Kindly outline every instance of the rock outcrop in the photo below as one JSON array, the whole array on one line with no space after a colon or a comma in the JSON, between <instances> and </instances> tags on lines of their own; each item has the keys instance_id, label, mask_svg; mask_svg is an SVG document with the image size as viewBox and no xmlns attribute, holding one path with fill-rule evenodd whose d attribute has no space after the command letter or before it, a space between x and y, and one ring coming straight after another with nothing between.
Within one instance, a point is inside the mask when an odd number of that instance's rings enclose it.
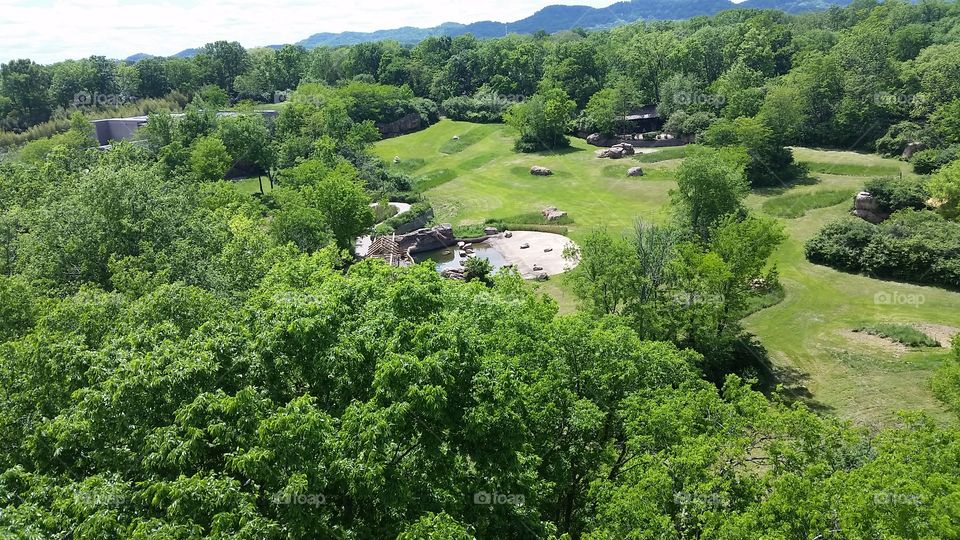
<instances>
[{"instance_id":1,"label":"rock outcrop","mask_svg":"<svg viewBox=\"0 0 960 540\"><path fill-rule=\"evenodd\" d=\"M456 245L457 243L451 224L443 224L430 228L422 228L404 235L395 237L397 242L403 250L414 253L444 248Z\"/></svg>"},{"instance_id":2,"label":"rock outcrop","mask_svg":"<svg viewBox=\"0 0 960 540\"><path fill-rule=\"evenodd\" d=\"M618 143L606 149L599 150L595 153L598 158L602 158L619 159L625 156L634 155L636 150L632 144L623 142L624 143Z\"/></svg>"},{"instance_id":3,"label":"rock outcrop","mask_svg":"<svg viewBox=\"0 0 960 540\"><path fill-rule=\"evenodd\" d=\"M541 213L548 221L553 221L561 218L566 216L568 212L558 210L556 207L547 207L542 210Z\"/></svg>"},{"instance_id":4,"label":"rock outcrop","mask_svg":"<svg viewBox=\"0 0 960 540\"><path fill-rule=\"evenodd\" d=\"M871 223L877 224L887 219L889 214L882 212L874 196L868 192L859 192L855 198L853 214L854 215Z\"/></svg>"}]
</instances>

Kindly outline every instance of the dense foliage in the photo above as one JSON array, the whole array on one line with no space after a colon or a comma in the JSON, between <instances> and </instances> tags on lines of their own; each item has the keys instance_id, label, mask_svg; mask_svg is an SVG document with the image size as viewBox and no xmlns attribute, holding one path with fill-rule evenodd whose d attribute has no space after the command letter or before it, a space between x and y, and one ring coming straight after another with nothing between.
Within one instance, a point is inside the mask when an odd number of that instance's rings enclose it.
<instances>
[{"instance_id":1,"label":"dense foliage","mask_svg":"<svg viewBox=\"0 0 960 540\"><path fill-rule=\"evenodd\" d=\"M944 286L954 288L960 287L960 223L949 221L930 211L903 210L893 214L890 219L879 225L873 225L857 218L847 218L827 225L808 241L805 252L810 261L849 271L864 272L877 277Z\"/></svg>"},{"instance_id":2,"label":"dense foliage","mask_svg":"<svg viewBox=\"0 0 960 540\"><path fill-rule=\"evenodd\" d=\"M85 117L74 114L59 135L29 143L0 165L0 536L34 538L508 538L525 539L960 538L960 431L955 417L938 424L922 414L903 413L895 426L866 431L767 394L762 352L739 322L780 284L769 258L785 237L781 224L747 209L749 186L788 184L802 175L786 145L879 146L890 153L919 141L939 158L956 139L957 5L860 2L803 17L744 9L684 22L640 23L610 30L496 39L430 38L411 48L383 41L342 48L244 50L238 43L211 42L194 57L117 63L98 57L43 66L22 59L0 66L0 108L5 128L21 129L74 111L66 105L77 91L160 97L176 90L192 98L182 117L154 113L137 141L97 152ZM594 229L567 255L580 258L573 280L581 311L567 316L513 273L472 262L465 283L441 278L431 265L397 268L351 256L354 240L373 226L372 201L404 199L419 204L380 226L386 230L430 211L403 174L389 171L368 149L380 136L376 124L415 116L429 124L443 108L463 115L497 113L476 100L504 95L527 97L499 112L519 132L518 151L563 148L573 122L610 135L633 106L657 102L679 136L702 136L676 168L671 221L639 224L628 237ZM882 277L956 287L960 282L960 163L946 160L928 183L884 179L870 184L884 208L898 211L878 227L854 218L829 224L806 244L811 261ZM960 413L960 341L934 385L943 401ZM268 101L279 91L287 101L274 122L244 104L227 116L215 113L232 98ZM266 176L273 189L250 196L222 178L233 170ZM925 96L909 105L885 95Z\"/></svg>"}]
</instances>

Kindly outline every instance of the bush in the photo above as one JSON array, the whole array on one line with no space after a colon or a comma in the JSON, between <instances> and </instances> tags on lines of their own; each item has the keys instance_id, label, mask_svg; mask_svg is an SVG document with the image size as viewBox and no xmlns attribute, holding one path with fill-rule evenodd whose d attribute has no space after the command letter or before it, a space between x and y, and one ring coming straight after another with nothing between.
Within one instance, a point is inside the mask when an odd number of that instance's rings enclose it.
<instances>
[{"instance_id":1,"label":"bush","mask_svg":"<svg viewBox=\"0 0 960 540\"><path fill-rule=\"evenodd\" d=\"M935 172L947 164L957 159L960 154L960 147L956 146L951 146L946 148L925 150L915 153L910 161L912 164L915 173L924 175L931 174Z\"/></svg>"},{"instance_id":2,"label":"bush","mask_svg":"<svg viewBox=\"0 0 960 540\"><path fill-rule=\"evenodd\" d=\"M865 250L862 257L864 269L874 276L919 283L935 284L955 288L960 287L960 223L947 221L932 211L901 210L878 227L879 233Z\"/></svg>"},{"instance_id":3,"label":"bush","mask_svg":"<svg viewBox=\"0 0 960 540\"><path fill-rule=\"evenodd\" d=\"M485 94L479 93L474 96L461 96L453 97L443 101L441 108L445 116L454 120L481 123L493 123L502 122L504 111L513 103L494 94Z\"/></svg>"},{"instance_id":4,"label":"bush","mask_svg":"<svg viewBox=\"0 0 960 540\"><path fill-rule=\"evenodd\" d=\"M806 243L805 250L807 259L816 264L822 264L843 270L852 271L858 271L863 268L862 253L877 233L877 227L859 218L848 217L828 224Z\"/></svg>"},{"instance_id":5,"label":"bush","mask_svg":"<svg viewBox=\"0 0 960 540\"><path fill-rule=\"evenodd\" d=\"M960 223L948 221L932 211L918 211L907 209L894 213L889 219L877 227L857 218L847 218L828 224L806 243L806 256L811 262L830 266L844 271L864 271L876 277L955 288L960 287Z\"/></svg>"},{"instance_id":6,"label":"bush","mask_svg":"<svg viewBox=\"0 0 960 540\"><path fill-rule=\"evenodd\" d=\"M409 211L392 217L383 222L384 225L389 226L393 231L422 217L428 213L432 214L433 210L429 202L422 201L412 205Z\"/></svg>"},{"instance_id":7,"label":"bush","mask_svg":"<svg viewBox=\"0 0 960 540\"><path fill-rule=\"evenodd\" d=\"M926 208L926 202L930 196L923 183L915 180L898 177L877 178L867 181L865 185L865 190L872 194L877 201L881 210L888 214L904 209L911 209L920 210Z\"/></svg>"}]
</instances>

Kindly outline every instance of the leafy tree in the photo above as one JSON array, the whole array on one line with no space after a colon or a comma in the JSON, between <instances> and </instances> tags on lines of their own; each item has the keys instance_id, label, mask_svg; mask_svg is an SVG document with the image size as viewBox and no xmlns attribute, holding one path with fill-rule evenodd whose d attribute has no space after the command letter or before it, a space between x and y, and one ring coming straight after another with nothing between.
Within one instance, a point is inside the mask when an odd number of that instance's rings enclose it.
<instances>
[{"instance_id":1,"label":"leafy tree","mask_svg":"<svg viewBox=\"0 0 960 540\"><path fill-rule=\"evenodd\" d=\"M217 41L205 45L199 49L194 59L198 72L199 79L204 83L218 86L228 93L232 93L236 77L244 73L250 67L250 57L246 49L239 42Z\"/></svg>"},{"instance_id":2,"label":"leafy tree","mask_svg":"<svg viewBox=\"0 0 960 540\"><path fill-rule=\"evenodd\" d=\"M927 188L934 199L937 199L940 205L937 210L948 218L955 218L960 217L960 161L954 161L932 176L927 186Z\"/></svg>"},{"instance_id":3,"label":"leafy tree","mask_svg":"<svg viewBox=\"0 0 960 540\"><path fill-rule=\"evenodd\" d=\"M201 182L217 181L223 179L232 162L230 155L221 139L213 134L197 139L191 147L189 158L189 167L195 180Z\"/></svg>"},{"instance_id":4,"label":"leafy tree","mask_svg":"<svg viewBox=\"0 0 960 540\"><path fill-rule=\"evenodd\" d=\"M0 65L0 91L9 104L9 111L4 121L6 126L23 128L47 120L51 112L47 98L47 89L50 82L49 72L44 67L26 59L19 59Z\"/></svg>"},{"instance_id":5,"label":"leafy tree","mask_svg":"<svg viewBox=\"0 0 960 540\"><path fill-rule=\"evenodd\" d=\"M471 257L464 263L465 273L465 277L467 281L472 281L476 280L486 283L490 282L490 275L493 269L492 265L488 259L479 257Z\"/></svg>"},{"instance_id":6,"label":"leafy tree","mask_svg":"<svg viewBox=\"0 0 960 540\"><path fill-rule=\"evenodd\" d=\"M695 237L705 241L709 238L710 231L724 216L741 212L743 208L742 202L748 192L748 185L743 171L742 156L711 149L694 147L688 150L687 157L676 171L677 188L671 192L672 201L680 219Z\"/></svg>"},{"instance_id":7,"label":"leafy tree","mask_svg":"<svg viewBox=\"0 0 960 540\"><path fill-rule=\"evenodd\" d=\"M569 123L572 119L576 104L560 89L550 89L536 95L531 98L508 109L504 116L505 122L520 133L514 147L519 151L529 152L567 147L569 143L565 135Z\"/></svg>"}]
</instances>

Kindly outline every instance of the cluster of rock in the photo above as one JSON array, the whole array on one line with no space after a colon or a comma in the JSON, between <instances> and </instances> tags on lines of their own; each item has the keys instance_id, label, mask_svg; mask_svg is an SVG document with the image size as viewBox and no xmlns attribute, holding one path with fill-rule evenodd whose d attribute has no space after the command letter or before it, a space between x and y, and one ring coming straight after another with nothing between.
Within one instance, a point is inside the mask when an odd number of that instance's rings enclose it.
<instances>
[{"instance_id":1,"label":"cluster of rock","mask_svg":"<svg viewBox=\"0 0 960 540\"><path fill-rule=\"evenodd\" d=\"M889 214L885 213L879 208L879 204L873 195L868 192L864 191L859 193L855 196L853 215L872 223L877 224L889 218Z\"/></svg>"},{"instance_id":2,"label":"cluster of rock","mask_svg":"<svg viewBox=\"0 0 960 540\"><path fill-rule=\"evenodd\" d=\"M567 212L558 210L556 207L551 206L543 209L540 213L549 221L553 221L561 218L567 216Z\"/></svg>"},{"instance_id":3,"label":"cluster of rock","mask_svg":"<svg viewBox=\"0 0 960 540\"><path fill-rule=\"evenodd\" d=\"M461 281L466 281L466 270L462 267L458 268L451 268L445 269L441 272L441 276L445 278L450 279Z\"/></svg>"},{"instance_id":4,"label":"cluster of rock","mask_svg":"<svg viewBox=\"0 0 960 540\"><path fill-rule=\"evenodd\" d=\"M623 157L635 154L635 149L633 145L629 143L624 142L613 145L609 148L597 150L595 154L597 158L602 158L619 159Z\"/></svg>"},{"instance_id":5,"label":"cluster of rock","mask_svg":"<svg viewBox=\"0 0 960 540\"><path fill-rule=\"evenodd\" d=\"M422 228L406 234L397 236L396 241L399 245L401 249L410 253L415 253L448 247L457 243L453 232L452 225L448 224L443 224L430 228Z\"/></svg>"},{"instance_id":6,"label":"cluster of rock","mask_svg":"<svg viewBox=\"0 0 960 540\"><path fill-rule=\"evenodd\" d=\"M553 174L552 170L548 168L540 166L533 166L530 170L530 175L541 176L549 176Z\"/></svg>"}]
</instances>

